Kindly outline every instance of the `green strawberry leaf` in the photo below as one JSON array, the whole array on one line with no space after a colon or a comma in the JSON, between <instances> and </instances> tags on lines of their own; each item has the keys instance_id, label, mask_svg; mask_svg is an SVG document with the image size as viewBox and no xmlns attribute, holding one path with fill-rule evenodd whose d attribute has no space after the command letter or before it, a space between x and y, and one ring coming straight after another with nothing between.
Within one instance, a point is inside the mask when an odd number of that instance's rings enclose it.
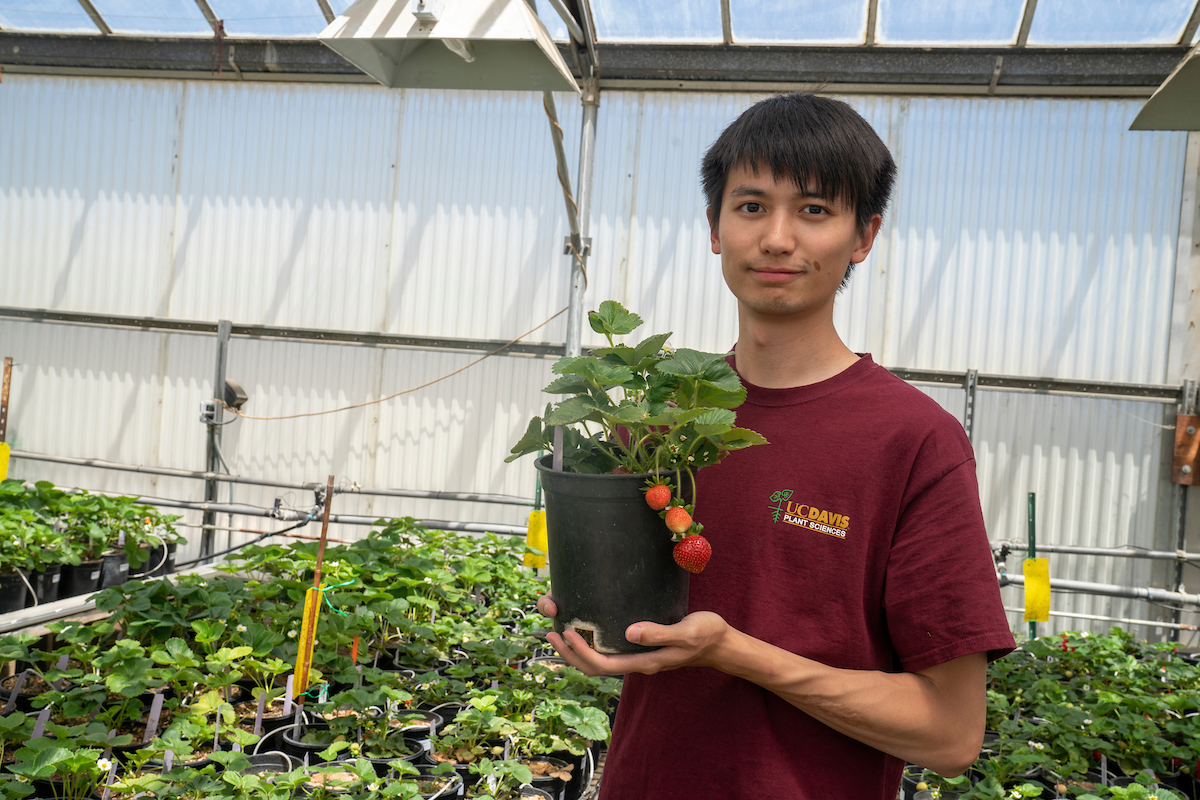
<instances>
[{"instance_id":1,"label":"green strawberry leaf","mask_svg":"<svg viewBox=\"0 0 1200 800\"><path fill-rule=\"evenodd\" d=\"M637 315L627 310L620 304L614 301L603 301L597 311L589 312L589 324L595 332L608 336L628 334L642 324L643 320Z\"/></svg>"},{"instance_id":2,"label":"green strawberry leaf","mask_svg":"<svg viewBox=\"0 0 1200 800\"><path fill-rule=\"evenodd\" d=\"M706 373L711 367L714 371L716 377L720 378L722 374L714 364L719 363L724 364L725 354L706 353L685 348L677 349L673 357L665 360L658 365L658 372L679 377L698 379L707 379Z\"/></svg>"},{"instance_id":3,"label":"green strawberry leaf","mask_svg":"<svg viewBox=\"0 0 1200 800\"><path fill-rule=\"evenodd\" d=\"M554 373L564 375L577 375L597 386L605 386L620 385L632 380L633 372L627 367L606 363L593 356L578 356L580 357L558 359L552 367Z\"/></svg>"},{"instance_id":4,"label":"green strawberry leaf","mask_svg":"<svg viewBox=\"0 0 1200 800\"><path fill-rule=\"evenodd\" d=\"M752 430L735 427L726 432L722 439L721 448L727 450L740 449L751 446L756 445L768 444L768 441L762 435L757 432Z\"/></svg>"},{"instance_id":5,"label":"green strawberry leaf","mask_svg":"<svg viewBox=\"0 0 1200 800\"><path fill-rule=\"evenodd\" d=\"M616 345L612 347L606 347L596 348L592 350L593 354L600 357L607 363L615 365L623 365L634 367L637 363L636 351L631 347L624 345Z\"/></svg>"},{"instance_id":6,"label":"green strawberry leaf","mask_svg":"<svg viewBox=\"0 0 1200 800\"><path fill-rule=\"evenodd\" d=\"M721 408L715 409L700 409L701 413L692 419L692 426L697 436L707 437L723 434L731 430L736 417L732 410Z\"/></svg>"},{"instance_id":7,"label":"green strawberry leaf","mask_svg":"<svg viewBox=\"0 0 1200 800\"><path fill-rule=\"evenodd\" d=\"M560 376L554 380L542 390L549 394L576 394L588 392L592 387L590 383L585 380L575 376Z\"/></svg>"},{"instance_id":8,"label":"green strawberry leaf","mask_svg":"<svg viewBox=\"0 0 1200 800\"><path fill-rule=\"evenodd\" d=\"M601 417L601 410L592 397L588 396L577 396L569 399L560 404L545 417L546 426L568 425L584 421L598 421Z\"/></svg>"},{"instance_id":9,"label":"green strawberry leaf","mask_svg":"<svg viewBox=\"0 0 1200 800\"><path fill-rule=\"evenodd\" d=\"M745 388L739 385L736 391L705 381L698 381L695 386L695 406L699 407L720 408L728 409L737 407L745 400L746 394Z\"/></svg>"},{"instance_id":10,"label":"green strawberry leaf","mask_svg":"<svg viewBox=\"0 0 1200 800\"><path fill-rule=\"evenodd\" d=\"M635 351L635 360L634 364L640 366L642 361L648 359L657 357L663 346L669 339L672 333L668 333L658 334L648 337L636 346Z\"/></svg>"}]
</instances>

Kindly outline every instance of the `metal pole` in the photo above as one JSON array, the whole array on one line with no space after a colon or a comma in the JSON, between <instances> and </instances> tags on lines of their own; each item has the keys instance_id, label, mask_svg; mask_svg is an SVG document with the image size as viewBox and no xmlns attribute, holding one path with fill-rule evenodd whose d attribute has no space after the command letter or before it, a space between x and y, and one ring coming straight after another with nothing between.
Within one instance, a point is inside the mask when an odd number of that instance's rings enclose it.
<instances>
[{"instance_id":1,"label":"metal pole","mask_svg":"<svg viewBox=\"0 0 1200 800\"><path fill-rule=\"evenodd\" d=\"M1031 559L1036 558L1036 530L1035 519L1036 497L1034 491L1028 494L1027 518L1028 538L1027 558ZM1037 621L1029 621L1029 639L1033 640L1037 638Z\"/></svg>"},{"instance_id":2,"label":"metal pole","mask_svg":"<svg viewBox=\"0 0 1200 800\"><path fill-rule=\"evenodd\" d=\"M220 320L218 324L218 340L214 378L212 386L212 399L222 399L224 395L228 347L232 331L232 322L228 320ZM223 405L216 404L212 422L208 424L208 435L206 443L206 471L213 473L218 472L220 468L219 444L223 419ZM212 553L214 537L213 528L206 528L202 534L200 556L205 557ZM214 503L218 498L217 493L218 481L205 479L204 499L206 503ZM203 515L203 524L212 526L216 524L215 513L206 510Z\"/></svg>"},{"instance_id":3,"label":"metal pole","mask_svg":"<svg viewBox=\"0 0 1200 800\"><path fill-rule=\"evenodd\" d=\"M973 445L973 433L975 412L976 392L978 381L978 370L971 369L967 371L964 383L965 397L963 426L968 439Z\"/></svg>"},{"instance_id":4,"label":"metal pole","mask_svg":"<svg viewBox=\"0 0 1200 800\"><path fill-rule=\"evenodd\" d=\"M590 253L590 207L593 194L596 132L599 102L599 91L598 82L594 77L583 81L581 98L582 108L582 121L579 162L578 213L582 247L578 257L572 260L571 282L566 341L566 356L578 356L581 352L581 342L584 295L587 283L586 266Z\"/></svg>"},{"instance_id":5,"label":"metal pole","mask_svg":"<svg viewBox=\"0 0 1200 800\"><path fill-rule=\"evenodd\" d=\"M1181 552L1185 551L1187 543L1187 509L1188 487L1180 484L1171 484L1174 503L1174 521L1176 529L1176 549ZM1179 413L1187 415L1195 414L1196 382L1189 379L1184 381L1181 393L1181 403ZM1181 561L1176 564L1174 575L1175 590L1183 592L1183 569L1184 565ZM1172 621L1177 624L1182 623L1182 610L1177 608L1172 611ZM1179 628L1172 630L1172 641L1179 641Z\"/></svg>"},{"instance_id":6,"label":"metal pole","mask_svg":"<svg viewBox=\"0 0 1200 800\"><path fill-rule=\"evenodd\" d=\"M1057 591L1075 592L1086 594L1143 600L1155 603L1182 604L1200 607L1200 595L1177 592L1172 592L1150 587L1129 587L1112 584L1104 584L1064 579L1055 579L1050 582L1052 592ZM1025 584L1024 576L1005 573L999 576L1000 586Z\"/></svg>"}]
</instances>

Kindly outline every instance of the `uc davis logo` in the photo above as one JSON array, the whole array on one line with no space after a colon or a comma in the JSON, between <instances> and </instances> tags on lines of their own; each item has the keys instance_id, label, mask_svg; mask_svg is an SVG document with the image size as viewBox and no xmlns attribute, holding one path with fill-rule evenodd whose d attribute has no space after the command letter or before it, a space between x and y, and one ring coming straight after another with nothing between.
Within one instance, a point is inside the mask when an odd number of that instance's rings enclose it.
<instances>
[{"instance_id":1,"label":"uc davis logo","mask_svg":"<svg viewBox=\"0 0 1200 800\"><path fill-rule=\"evenodd\" d=\"M793 494L793 490L788 489L776 491L770 495L770 500L776 504L769 507L772 512L772 519L773 523L777 523L780 517L784 512L784 503L791 498Z\"/></svg>"}]
</instances>

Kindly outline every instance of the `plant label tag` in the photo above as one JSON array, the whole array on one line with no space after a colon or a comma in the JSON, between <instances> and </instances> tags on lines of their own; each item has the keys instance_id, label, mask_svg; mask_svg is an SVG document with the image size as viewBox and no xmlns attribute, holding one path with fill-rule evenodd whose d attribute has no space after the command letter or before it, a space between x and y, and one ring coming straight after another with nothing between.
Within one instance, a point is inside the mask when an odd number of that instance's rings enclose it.
<instances>
[{"instance_id":1,"label":"plant label tag","mask_svg":"<svg viewBox=\"0 0 1200 800\"><path fill-rule=\"evenodd\" d=\"M10 456L10 445L0 441L0 481L7 479L7 473Z\"/></svg>"},{"instance_id":2,"label":"plant label tag","mask_svg":"<svg viewBox=\"0 0 1200 800\"><path fill-rule=\"evenodd\" d=\"M220 750L220 735L221 713L218 711L214 718L214 733L213 748L214 752Z\"/></svg>"},{"instance_id":3,"label":"plant label tag","mask_svg":"<svg viewBox=\"0 0 1200 800\"><path fill-rule=\"evenodd\" d=\"M356 664L356 668L358 675L355 682L355 688L361 688L363 679L362 675L363 671L363 666Z\"/></svg>"},{"instance_id":4,"label":"plant label tag","mask_svg":"<svg viewBox=\"0 0 1200 800\"><path fill-rule=\"evenodd\" d=\"M118 538L117 545L119 547L124 547L125 541L125 532L121 530L118 534Z\"/></svg>"},{"instance_id":5,"label":"plant label tag","mask_svg":"<svg viewBox=\"0 0 1200 800\"><path fill-rule=\"evenodd\" d=\"M323 704L327 702L328 698L328 684L322 684L322 685L319 691L318 699L318 703Z\"/></svg>"},{"instance_id":6,"label":"plant label tag","mask_svg":"<svg viewBox=\"0 0 1200 800\"><path fill-rule=\"evenodd\" d=\"M151 708L148 716L143 739L143 744L149 743L156 734L163 705L164 699L164 694L160 692L156 692L153 698Z\"/></svg>"},{"instance_id":7,"label":"plant label tag","mask_svg":"<svg viewBox=\"0 0 1200 800\"><path fill-rule=\"evenodd\" d=\"M284 699L284 714L286 715L290 713L292 709L293 699L293 686L294 674L289 674L286 681L286 687Z\"/></svg>"},{"instance_id":8,"label":"plant label tag","mask_svg":"<svg viewBox=\"0 0 1200 800\"><path fill-rule=\"evenodd\" d=\"M66 670L68 663L68 654L63 654L58 660L55 668L60 671ZM56 691L60 691L66 676L64 676L53 682L52 686Z\"/></svg>"},{"instance_id":9,"label":"plant label tag","mask_svg":"<svg viewBox=\"0 0 1200 800\"><path fill-rule=\"evenodd\" d=\"M45 727L54 706L48 706L42 710L37 718L34 729L29 738L34 739L41 738L44 734Z\"/></svg>"},{"instance_id":10,"label":"plant label tag","mask_svg":"<svg viewBox=\"0 0 1200 800\"><path fill-rule=\"evenodd\" d=\"M23 671L16 676L13 689L5 706L3 712L4 716L10 714L15 706L18 695L28 673L28 671Z\"/></svg>"},{"instance_id":11,"label":"plant label tag","mask_svg":"<svg viewBox=\"0 0 1200 800\"><path fill-rule=\"evenodd\" d=\"M92 572L90 576L90 580L94 581L100 578L101 570L97 569Z\"/></svg>"},{"instance_id":12,"label":"plant label tag","mask_svg":"<svg viewBox=\"0 0 1200 800\"><path fill-rule=\"evenodd\" d=\"M163 763L164 767L163 769L164 773L170 771L173 765L174 756L173 751L167 749L164 753Z\"/></svg>"},{"instance_id":13,"label":"plant label tag","mask_svg":"<svg viewBox=\"0 0 1200 800\"><path fill-rule=\"evenodd\" d=\"M51 584L55 584L60 582L61 575L60 573L56 573L51 576Z\"/></svg>"},{"instance_id":14,"label":"plant label tag","mask_svg":"<svg viewBox=\"0 0 1200 800\"><path fill-rule=\"evenodd\" d=\"M263 719L265 711L265 705L267 693L263 691L259 696L258 700L255 720L252 733L256 736L261 736L262 732Z\"/></svg>"},{"instance_id":15,"label":"plant label tag","mask_svg":"<svg viewBox=\"0 0 1200 800\"><path fill-rule=\"evenodd\" d=\"M111 786L115 779L117 764L117 762L114 758L111 762L104 781L104 790L102 794L102 800L110 800L111 796Z\"/></svg>"},{"instance_id":16,"label":"plant label tag","mask_svg":"<svg viewBox=\"0 0 1200 800\"><path fill-rule=\"evenodd\" d=\"M118 569L119 572L128 572L129 566L128 562L123 562L119 564Z\"/></svg>"}]
</instances>

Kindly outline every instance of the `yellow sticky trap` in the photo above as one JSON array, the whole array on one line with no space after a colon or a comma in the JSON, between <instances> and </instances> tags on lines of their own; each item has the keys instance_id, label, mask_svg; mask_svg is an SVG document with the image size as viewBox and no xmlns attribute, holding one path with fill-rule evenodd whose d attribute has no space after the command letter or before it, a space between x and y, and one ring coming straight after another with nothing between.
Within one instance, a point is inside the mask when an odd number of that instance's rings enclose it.
<instances>
[{"instance_id":1,"label":"yellow sticky trap","mask_svg":"<svg viewBox=\"0 0 1200 800\"><path fill-rule=\"evenodd\" d=\"M309 588L306 593L293 686L294 695L301 701L303 693L307 690L312 658L317 620L321 604L321 590L317 588Z\"/></svg>"},{"instance_id":2,"label":"yellow sticky trap","mask_svg":"<svg viewBox=\"0 0 1200 800\"><path fill-rule=\"evenodd\" d=\"M1025 596L1024 621L1049 622L1050 594L1049 561L1045 558L1025 559L1023 567Z\"/></svg>"},{"instance_id":3,"label":"yellow sticky trap","mask_svg":"<svg viewBox=\"0 0 1200 800\"><path fill-rule=\"evenodd\" d=\"M10 455L10 446L6 443L0 442L0 481L7 479L7 473Z\"/></svg>"},{"instance_id":4,"label":"yellow sticky trap","mask_svg":"<svg viewBox=\"0 0 1200 800\"><path fill-rule=\"evenodd\" d=\"M526 541L527 546L540 550L543 555L539 555L531 553L526 553L523 562L524 566L542 569L546 568L546 555L548 548L545 514L545 510L530 511Z\"/></svg>"}]
</instances>

